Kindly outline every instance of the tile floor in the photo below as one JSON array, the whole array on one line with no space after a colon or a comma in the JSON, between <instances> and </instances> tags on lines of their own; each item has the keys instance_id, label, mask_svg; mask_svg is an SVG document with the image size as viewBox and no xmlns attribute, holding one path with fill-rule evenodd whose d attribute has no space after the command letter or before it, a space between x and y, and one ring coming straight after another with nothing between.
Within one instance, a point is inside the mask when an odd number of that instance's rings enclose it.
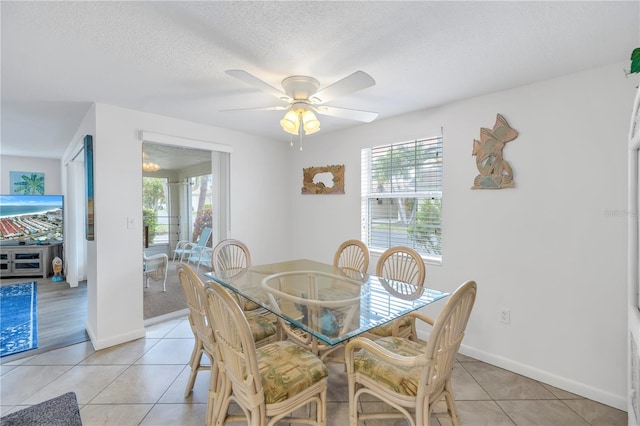
<instances>
[{"instance_id":1,"label":"tile floor","mask_svg":"<svg viewBox=\"0 0 640 426\"><path fill-rule=\"evenodd\" d=\"M208 372L199 373L193 394L185 399L183 395L189 373L188 363L194 339L185 317L147 327L146 338L96 352L88 341L2 364L0 368L0 414L6 414L71 391L76 393L84 426L99 425L125 426L130 425L203 425L205 421ZM454 369L453 384L463 425L535 425L546 426L593 425L627 426L627 416L625 412L600 404L479 361L460 355ZM348 405L346 377L342 366L330 364L330 382L328 398L328 426L340 426L348 424ZM377 421L366 425L407 425L406 421L387 422ZM431 426L448 425L447 421L432 419ZM376 402L362 402L374 408Z\"/></svg>"}]
</instances>

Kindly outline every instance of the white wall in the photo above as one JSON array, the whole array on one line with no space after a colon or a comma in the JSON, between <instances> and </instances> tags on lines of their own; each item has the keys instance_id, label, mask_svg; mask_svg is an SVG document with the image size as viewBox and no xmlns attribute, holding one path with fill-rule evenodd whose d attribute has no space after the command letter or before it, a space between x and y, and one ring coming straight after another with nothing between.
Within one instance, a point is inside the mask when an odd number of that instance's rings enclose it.
<instances>
[{"instance_id":1,"label":"white wall","mask_svg":"<svg viewBox=\"0 0 640 426\"><path fill-rule=\"evenodd\" d=\"M289 247L282 237L286 232L289 221L288 213L280 214L288 194L284 190L287 174L288 145L240 133L102 104L96 104L96 129L94 137L95 238L93 251L89 249L88 263L95 266L95 276L88 274L88 287L96 289L96 300L90 300L88 308L91 320L88 331L95 349L99 349L127 341L144 335L143 315L142 260L142 142L138 134L141 130L220 144L233 146L231 177L232 194L231 201L231 236L244 239L252 249L256 263L287 258L290 254ZM128 218L133 218L137 227L127 228Z\"/></svg>"},{"instance_id":2,"label":"white wall","mask_svg":"<svg viewBox=\"0 0 640 426\"><path fill-rule=\"evenodd\" d=\"M60 167L61 163L60 159L51 159L2 155L0 158L0 194L10 194L9 181L9 171L33 172L44 173L45 183L45 195L55 195L62 194L61 183L61 172Z\"/></svg>"},{"instance_id":3,"label":"white wall","mask_svg":"<svg viewBox=\"0 0 640 426\"><path fill-rule=\"evenodd\" d=\"M141 229L126 229L127 215L141 223L141 145L137 131L142 130L231 145L231 237L242 239L250 246L255 264L284 260L292 256L331 262L335 249L344 239L360 237L360 148L421 137L443 126L445 140L443 266L427 265L427 286L450 291L466 279L478 280L479 295L461 352L621 409L626 409L626 296L627 216L615 214L626 209L628 123L637 80L624 78L622 63L373 123L337 133L318 134L305 138L303 153L289 147L287 140L273 141L230 131L101 104L96 107L94 145L95 154L96 240L88 262L96 271L87 284L95 289L95 299L90 299L90 334L97 349L134 338L142 329ZM503 153L514 169L516 189L494 190L469 190L477 172L471 152L473 139L479 137L479 128L492 126L497 112L503 114L521 136L507 145ZM345 195L300 195L303 167L345 164ZM497 320L499 307L511 308L511 325L500 324ZM440 302L424 310L434 316L442 306ZM6 172L10 159L2 156L3 185ZM372 271L377 259L374 253L371 264Z\"/></svg>"},{"instance_id":4,"label":"white wall","mask_svg":"<svg viewBox=\"0 0 640 426\"><path fill-rule=\"evenodd\" d=\"M429 130L444 128L443 265L427 265L427 286L450 291L469 278L478 281L479 294L461 352L622 409L626 409L626 318L627 216L614 214L626 209L628 124L637 80L625 78L622 63L450 104L441 107L375 122L344 132L306 137L304 150L290 166L293 219L290 242L297 256L330 262L341 240L360 237L360 148L430 136ZM499 190L470 190L477 171L472 153L473 138L479 138L480 127L493 127L497 113L502 113L520 135L502 151L514 170L516 188ZM303 167L345 164L345 195L300 195ZM511 309L511 325L498 323L498 311L502 306ZM426 308L428 314L436 314L442 304ZM373 255L370 270L374 271L377 256Z\"/></svg>"}]
</instances>

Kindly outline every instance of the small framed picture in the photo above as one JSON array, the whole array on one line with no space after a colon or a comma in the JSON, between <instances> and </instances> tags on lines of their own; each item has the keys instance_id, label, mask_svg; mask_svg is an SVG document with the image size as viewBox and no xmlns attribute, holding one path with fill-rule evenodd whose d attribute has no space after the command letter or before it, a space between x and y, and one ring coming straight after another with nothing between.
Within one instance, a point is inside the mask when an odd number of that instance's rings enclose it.
<instances>
[{"instance_id":1,"label":"small framed picture","mask_svg":"<svg viewBox=\"0 0 640 426\"><path fill-rule=\"evenodd\" d=\"M44 195L44 173L36 172L9 171L10 194L31 195Z\"/></svg>"}]
</instances>

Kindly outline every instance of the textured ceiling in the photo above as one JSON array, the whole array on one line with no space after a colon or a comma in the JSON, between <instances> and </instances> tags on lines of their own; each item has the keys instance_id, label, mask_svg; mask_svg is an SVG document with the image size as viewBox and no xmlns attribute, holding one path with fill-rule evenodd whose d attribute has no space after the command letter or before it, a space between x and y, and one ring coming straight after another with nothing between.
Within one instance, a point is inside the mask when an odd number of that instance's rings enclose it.
<instances>
[{"instance_id":1,"label":"textured ceiling","mask_svg":"<svg viewBox=\"0 0 640 426\"><path fill-rule=\"evenodd\" d=\"M373 87L332 100L329 105L380 112L378 120L413 111L603 65L627 61L632 49L640 45L640 2L568 2L546 1L524 2L214 2L0 2L1 23L2 154L60 158L91 103L100 102L238 130L288 142L289 138L279 127L280 111L219 112L223 109L270 106L275 98L224 74L227 69L244 69L279 89L282 78L296 74L310 75L318 79L322 88L360 69L377 80ZM321 115L322 133L367 124Z\"/></svg>"}]
</instances>

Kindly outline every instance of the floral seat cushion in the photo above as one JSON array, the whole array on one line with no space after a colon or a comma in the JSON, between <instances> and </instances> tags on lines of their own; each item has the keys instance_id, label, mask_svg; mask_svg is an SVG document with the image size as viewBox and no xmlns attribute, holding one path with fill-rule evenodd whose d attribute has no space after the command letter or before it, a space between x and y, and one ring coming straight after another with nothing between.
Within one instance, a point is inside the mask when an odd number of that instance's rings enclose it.
<instances>
[{"instance_id":1,"label":"floral seat cushion","mask_svg":"<svg viewBox=\"0 0 640 426\"><path fill-rule=\"evenodd\" d=\"M250 289L246 291L247 294L264 303L268 303L268 298L267 294L264 290L260 289ZM244 311L252 311L257 309L261 307L260 305L252 300L243 297L242 303L242 307Z\"/></svg>"},{"instance_id":2,"label":"floral seat cushion","mask_svg":"<svg viewBox=\"0 0 640 426\"><path fill-rule=\"evenodd\" d=\"M257 342L271 336L275 335L277 331L275 324L269 319L264 317L252 316L249 321L250 328L255 342Z\"/></svg>"},{"instance_id":3,"label":"floral seat cushion","mask_svg":"<svg viewBox=\"0 0 640 426\"><path fill-rule=\"evenodd\" d=\"M392 365L373 356L367 350L362 350L355 355L354 360L354 365L355 371L372 379L381 385L387 387L397 393L410 396L417 396L418 381L422 371L421 367L406 368L402 368ZM394 337L384 337L376 340L376 343L388 350L398 355L405 356L417 356L424 353L425 349L425 342L417 342L406 339Z\"/></svg>"},{"instance_id":4,"label":"floral seat cushion","mask_svg":"<svg viewBox=\"0 0 640 426\"><path fill-rule=\"evenodd\" d=\"M285 341L279 341L256 349L258 365L262 381L266 403L271 404L283 401L303 391L328 376L328 370L320 359L307 350L291 342Z\"/></svg>"}]
</instances>

